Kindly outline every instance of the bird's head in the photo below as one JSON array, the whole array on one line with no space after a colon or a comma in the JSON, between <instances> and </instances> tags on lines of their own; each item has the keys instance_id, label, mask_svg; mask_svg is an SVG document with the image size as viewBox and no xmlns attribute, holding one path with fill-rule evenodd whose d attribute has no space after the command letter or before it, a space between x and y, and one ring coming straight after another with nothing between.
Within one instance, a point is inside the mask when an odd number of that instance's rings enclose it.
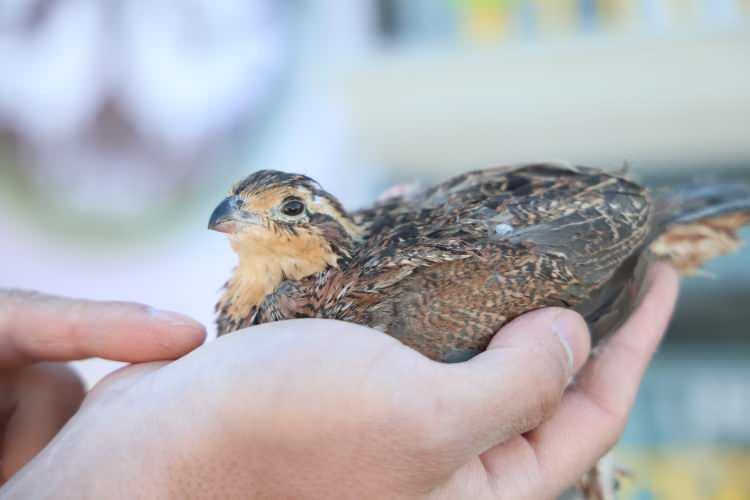
<instances>
[{"instance_id":1,"label":"bird's head","mask_svg":"<svg viewBox=\"0 0 750 500\"><path fill-rule=\"evenodd\" d=\"M307 176L269 170L260 170L234 185L229 194L215 209L209 221L209 229L227 233L232 247L239 256L241 266L249 267L257 271L280 275L285 279L298 279L323 270L328 266L336 267L340 259L349 257L355 244L361 239L361 231L346 213L337 199L327 192L315 181Z\"/></svg>"}]
</instances>

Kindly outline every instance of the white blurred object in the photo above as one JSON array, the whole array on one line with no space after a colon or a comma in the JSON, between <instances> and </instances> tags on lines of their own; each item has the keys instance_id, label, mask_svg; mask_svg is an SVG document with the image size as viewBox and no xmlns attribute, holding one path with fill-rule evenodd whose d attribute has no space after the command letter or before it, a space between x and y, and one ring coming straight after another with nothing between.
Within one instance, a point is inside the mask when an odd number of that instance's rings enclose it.
<instances>
[{"instance_id":1,"label":"white blurred object","mask_svg":"<svg viewBox=\"0 0 750 500\"><path fill-rule=\"evenodd\" d=\"M60 2L52 13L43 8L44 1L14 0L13 2L0 4L0 66L2 73L0 80L0 129L4 122L35 143L66 140L74 136L90 123L104 91L105 83L97 72L97 64L101 60L103 45L96 42L101 30L103 4L83 0Z\"/></svg>"},{"instance_id":2,"label":"white blurred object","mask_svg":"<svg viewBox=\"0 0 750 500\"><path fill-rule=\"evenodd\" d=\"M0 65L3 75L0 79L0 122L14 130L26 141L40 147L82 136L108 103L147 141L181 151L228 132L248 118L267 94L283 65L285 50L284 2L268 0L193 0L189 2L170 0L132 0L120 2L91 2L87 0L16 0L0 5Z\"/></svg>"},{"instance_id":3,"label":"white blurred object","mask_svg":"<svg viewBox=\"0 0 750 500\"><path fill-rule=\"evenodd\" d=\"M273 79L280 69L284 53L283 30L276 3L268 0L236 0L216 2L210 0L176 1L132 0L123 4L122 63L118 65L118 80L122 86L122 97L130 118L145 135L156 137L175 147L185 147L226 130L256 107L269 90Z\"/></svg>"},{"instance_id":4,"label":"white blurred object","mask_svg":"<svg viewBox=\"0 0 750 500\"><path fill-rule=\"evenodd\" d=\"M4 177L0 170L0 181L32 191L22 200L84 229L91 218L106 219L98 226L116 229L129 222L134 232L143 228L142 219L173 206L216 180L216 168L267 123L267 110L277 102L275 88L289 62L290 10L286 1L260 0L126 0L115 2L93 2L89 0L15 0L0 3L0 161L4 170L14 168L15 175ZM62 226L55 221L47 226L54 230Z\"/></svg>"}]
</instances>

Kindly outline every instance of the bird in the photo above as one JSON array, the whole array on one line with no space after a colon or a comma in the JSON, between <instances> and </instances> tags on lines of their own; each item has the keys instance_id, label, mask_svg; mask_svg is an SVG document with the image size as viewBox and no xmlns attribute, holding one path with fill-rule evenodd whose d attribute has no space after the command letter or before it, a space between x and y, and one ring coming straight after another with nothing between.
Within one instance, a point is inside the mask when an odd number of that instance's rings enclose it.
<instances>
[{"instance_id":1,"label":"bird","mask_svg":"<svg viewBox=\"0 0 750 500\"><path fill-rule=\"evenodd\" d=\"M526 312L553 305L578 311L588 324L595 344L619 327L638 303L648 265L655 260L666 260L684 274L695 274L706 260L735 250L740 244L738 230L750 221L750 187L741 184L693 182L661 190L650 189L627 178L625 173L559 162L548 162L497 167L463 173L431 188L404 192L358 211L347 212L337 198L308 176L272 170L256 171L234 185L210 216L209 228L226 234L239 260L216 306L218 336L271 321L299 318L327 318L357 323L380 330L437 362L461 362L481 353L501 326Z\"/></svg>"}]
</instances>

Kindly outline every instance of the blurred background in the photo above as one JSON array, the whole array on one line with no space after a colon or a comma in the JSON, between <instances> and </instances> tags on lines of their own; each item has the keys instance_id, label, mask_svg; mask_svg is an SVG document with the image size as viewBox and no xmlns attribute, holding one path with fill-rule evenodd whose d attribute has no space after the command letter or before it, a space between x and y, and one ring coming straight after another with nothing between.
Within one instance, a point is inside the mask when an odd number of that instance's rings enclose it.
<instances>
[{"instance_id":1,"label":"blurred background","mask_svg":"<svg viewBox=\"0 0 750 500\"><path fill-rule=\"evenodd\" d=\"M235 259L222 235L205 230L209 213L232 182L260 167L311 174L350 207L364 206L394 182L433 182L465 170L512 162L558 159L615 169L627 161L635 178L657 186L689 179L728 178L750 182L750 0L189 0L123 0L115 3L80 0L1 0L0 19L0 284L80 297L132 300L189 313L213 328L213 305ZM635 476L623 483L624 498L750 499L750 335L750 252L744 251L712 263L704 276L685 281L679 309L669 336L649 373L616 459ZM92 359L78 364L90 384L118 365Z\"/></svg>"}]
</instances>

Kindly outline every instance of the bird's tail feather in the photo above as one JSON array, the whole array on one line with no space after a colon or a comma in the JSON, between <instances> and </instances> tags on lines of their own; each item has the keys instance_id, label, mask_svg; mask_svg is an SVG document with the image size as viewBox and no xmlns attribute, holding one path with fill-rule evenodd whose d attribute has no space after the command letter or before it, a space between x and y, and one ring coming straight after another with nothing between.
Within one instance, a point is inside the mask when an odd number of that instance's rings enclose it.
<instances>
[{"instance_id":1,"label":"bird's tail feather","mask_svg":"<svg viewBox=\"0 0 750 500\"><path fill-rule=\"evenodd\" d=\"M667 259L679 270L685 274L695 274L703 263L714 257L728 253L737 249L742 244L737 232L745 225L750 223L750 186L739 184L692 184L683 186L658 196L655 202L657 232L650 248L657 256Z\"/></svg>"}]
</instances>

